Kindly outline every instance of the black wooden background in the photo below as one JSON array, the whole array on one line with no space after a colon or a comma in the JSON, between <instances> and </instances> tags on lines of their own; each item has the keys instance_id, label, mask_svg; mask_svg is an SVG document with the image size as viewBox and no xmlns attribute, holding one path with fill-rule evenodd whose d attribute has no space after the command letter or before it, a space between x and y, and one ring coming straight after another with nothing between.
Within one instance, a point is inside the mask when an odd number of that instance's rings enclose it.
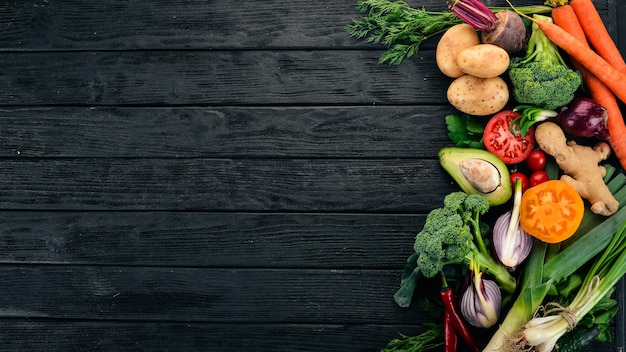
<instances>
[{"instance_id":1,"label":"black wooden background","mask_svg":"<svg viewBox=\"0 0 626 352\"><path fill-rule=\"evenodd\" d=\"M354 0L208 0L144 1L23 0L0 2L0 279L0 350L106 351L376 351L401 332L412 334L422 331L426 313L419 307L399 309L392 299L403 266L427 212L438 205L455 186L437 163L436 152L448 144L443 117L453 111L444 98L449 79L438 72L434 63L434 40L426 42L419 54L399 66L377 64L383 48L350 38L342 28L358 15ZM626 36L618 36L617 19L625 8L615 0L596 2L623 48ZM411 3L434 10L445 10L444 0L427 0Z\"/></svg>"}]
</instances>

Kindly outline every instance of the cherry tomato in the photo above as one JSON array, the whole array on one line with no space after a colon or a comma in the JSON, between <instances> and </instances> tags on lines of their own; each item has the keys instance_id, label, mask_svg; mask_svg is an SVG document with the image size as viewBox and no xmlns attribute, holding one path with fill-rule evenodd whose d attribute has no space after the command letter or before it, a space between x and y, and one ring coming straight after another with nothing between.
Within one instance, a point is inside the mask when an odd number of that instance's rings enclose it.
<instances>
[{"instance_id":1,"label":"cherry tomato","mask_svg":"<svg viewBox=\"0 0 626 352\"><path fill-rule=\"evenodd\" d=\"M529 183L530 187L533 187L549 180L549 176L548 175L545 171L540 170L538 171L533 172L529 178Z\"/></svg>"},{"instance_id":2,"label":"cherry tomato","mask_svg":"<svg viewBox=\"0 0 626 352\"><path fill-rule=\"evenodd\" d=\"M546 157L544 153L540 150L532 150L526 159L526 161L528 168L532 171L539 171L544 170L544 169L546 165Z\"/></svg>"},{"instance_id":3,"label":"cherry tomato","mask_svg":"<svg viewBox=\"0 0 626 352\"><path fill-rule=\"evenodd\" d=\"M521 182L522 186L522 192L525 192L527 189L529 184L529 180L527 176L524 174L520 172L515 172L510 175L511 183L513 187L514 190L515 188L516 181L518 178Z\"/></svg>"},{"instance_id":4,"label":"cherry tomato","mask_svg":"<svg viewBox=\"0 0 626 352\"><path fill-rule=\"evenodd\" d=\"M501 159L506 164L514 164L519 163L526 159L533 149L535 141L535 131L534 126L530 128L524 137L521 136L521 132L517 132L514 136L511 132L510 125L512 120L520 116L520 112L516 112L511 110L503 110L492 117L488 122L484 130L484 143L487 150Z\"/></svg>"}]
</instances>

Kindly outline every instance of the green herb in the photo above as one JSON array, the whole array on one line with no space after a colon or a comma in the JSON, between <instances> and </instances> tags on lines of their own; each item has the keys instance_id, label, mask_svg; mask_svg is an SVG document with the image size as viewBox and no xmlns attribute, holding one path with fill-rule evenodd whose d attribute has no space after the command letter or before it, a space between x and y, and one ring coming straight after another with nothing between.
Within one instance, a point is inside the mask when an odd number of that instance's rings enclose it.
<instances>
[{"instance_id":1,"label":"green herb","mask_svg":"<svg viewBox=\"0 0 626 352\"><path fill-rule=\"evenodd\" d=\"M449 132L448 137L455 143L457 147L463 147L479 149L484 149L483 138L484 126L470 116L465 114L463 115L456 115L452 114L445 117L445 121Z\"/></svg>"},{"instance_id":2,"label":"green herb","mask_svg":"<svg viewBox=\"0 0 626 352\"><path fill-rule=\"evenodd\" d=\"M398 64L404 59L412 56L417 53L422 42L427 39L443 32L450 27L463 22L451 12L431 12L424 9L415 9L403 1L379 0L359 0L356 9L365 16L360 20L353 20L352 24L345 26L346 31L352 36L358 39L365 39L368 43L383 44L389 48L380 58L380 63L388 62L392 64Z\"/></svg>"},{"instance_id":3,"label":"green herb","mask_svg":"<svg viewBox=\"0 0 626 352\"><path fill-rule=\"evenodd\" d=\"M412 336L400 334L400 337L392 340L379 352L410 352L431 350L443 346L443 328L442 324L424 324L428 330L418 335Z\"/></svg>"}]
</instances>

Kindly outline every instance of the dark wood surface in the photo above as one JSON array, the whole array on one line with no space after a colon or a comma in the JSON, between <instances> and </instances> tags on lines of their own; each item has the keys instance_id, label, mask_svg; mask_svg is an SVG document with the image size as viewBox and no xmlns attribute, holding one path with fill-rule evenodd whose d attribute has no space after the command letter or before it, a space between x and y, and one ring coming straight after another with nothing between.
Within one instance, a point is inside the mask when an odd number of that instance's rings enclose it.
<instances>
[{"instance_id":1,"label":"dark wood surface","mask_svg":"<svg viewBox=\"0 0 626 352\"><path fill-rule=\"evenodd\" d=\"M400 333L419 333L427 314L418 306L402 310L392 300L403 266L427 212L438 205L455 186L437 163L436 152L448 144L443 117L454 110L444 101L448 80L434 68L434 39L426 42L417 56L398 66L378 65L383 48L350 38L342 28L357 16L354 0L326 1L282 0L136 1L24 0L0 2L0 283L0 350L14 351L376 351ZM618 30L625 11L623 4L608 0L596 3L622 48L626 39ZM445 9L445 1L428 0L411 3L435 10ZM616 350L613 345L602 345L599 350Z\"/></svg>"}]
</instances>

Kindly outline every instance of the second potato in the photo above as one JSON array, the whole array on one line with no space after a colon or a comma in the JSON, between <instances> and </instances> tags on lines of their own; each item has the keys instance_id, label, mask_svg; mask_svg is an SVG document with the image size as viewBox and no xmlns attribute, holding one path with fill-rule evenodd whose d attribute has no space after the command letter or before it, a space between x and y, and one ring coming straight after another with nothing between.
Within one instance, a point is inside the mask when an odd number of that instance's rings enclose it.
<instances>
[{"instance_id":1,"label":"second potato","mask_svg":"<svg viewBox=\"0 0 626 352\"><path fill-rule=\"evenodd\" d=\"M464 49L458 53L456 60L459 67L464 73L483 78L489 78L496 77L506 72L510 63L510 59L509 55L504 49L492 44L478 44Z\"/></svg>"}]
</instances>

